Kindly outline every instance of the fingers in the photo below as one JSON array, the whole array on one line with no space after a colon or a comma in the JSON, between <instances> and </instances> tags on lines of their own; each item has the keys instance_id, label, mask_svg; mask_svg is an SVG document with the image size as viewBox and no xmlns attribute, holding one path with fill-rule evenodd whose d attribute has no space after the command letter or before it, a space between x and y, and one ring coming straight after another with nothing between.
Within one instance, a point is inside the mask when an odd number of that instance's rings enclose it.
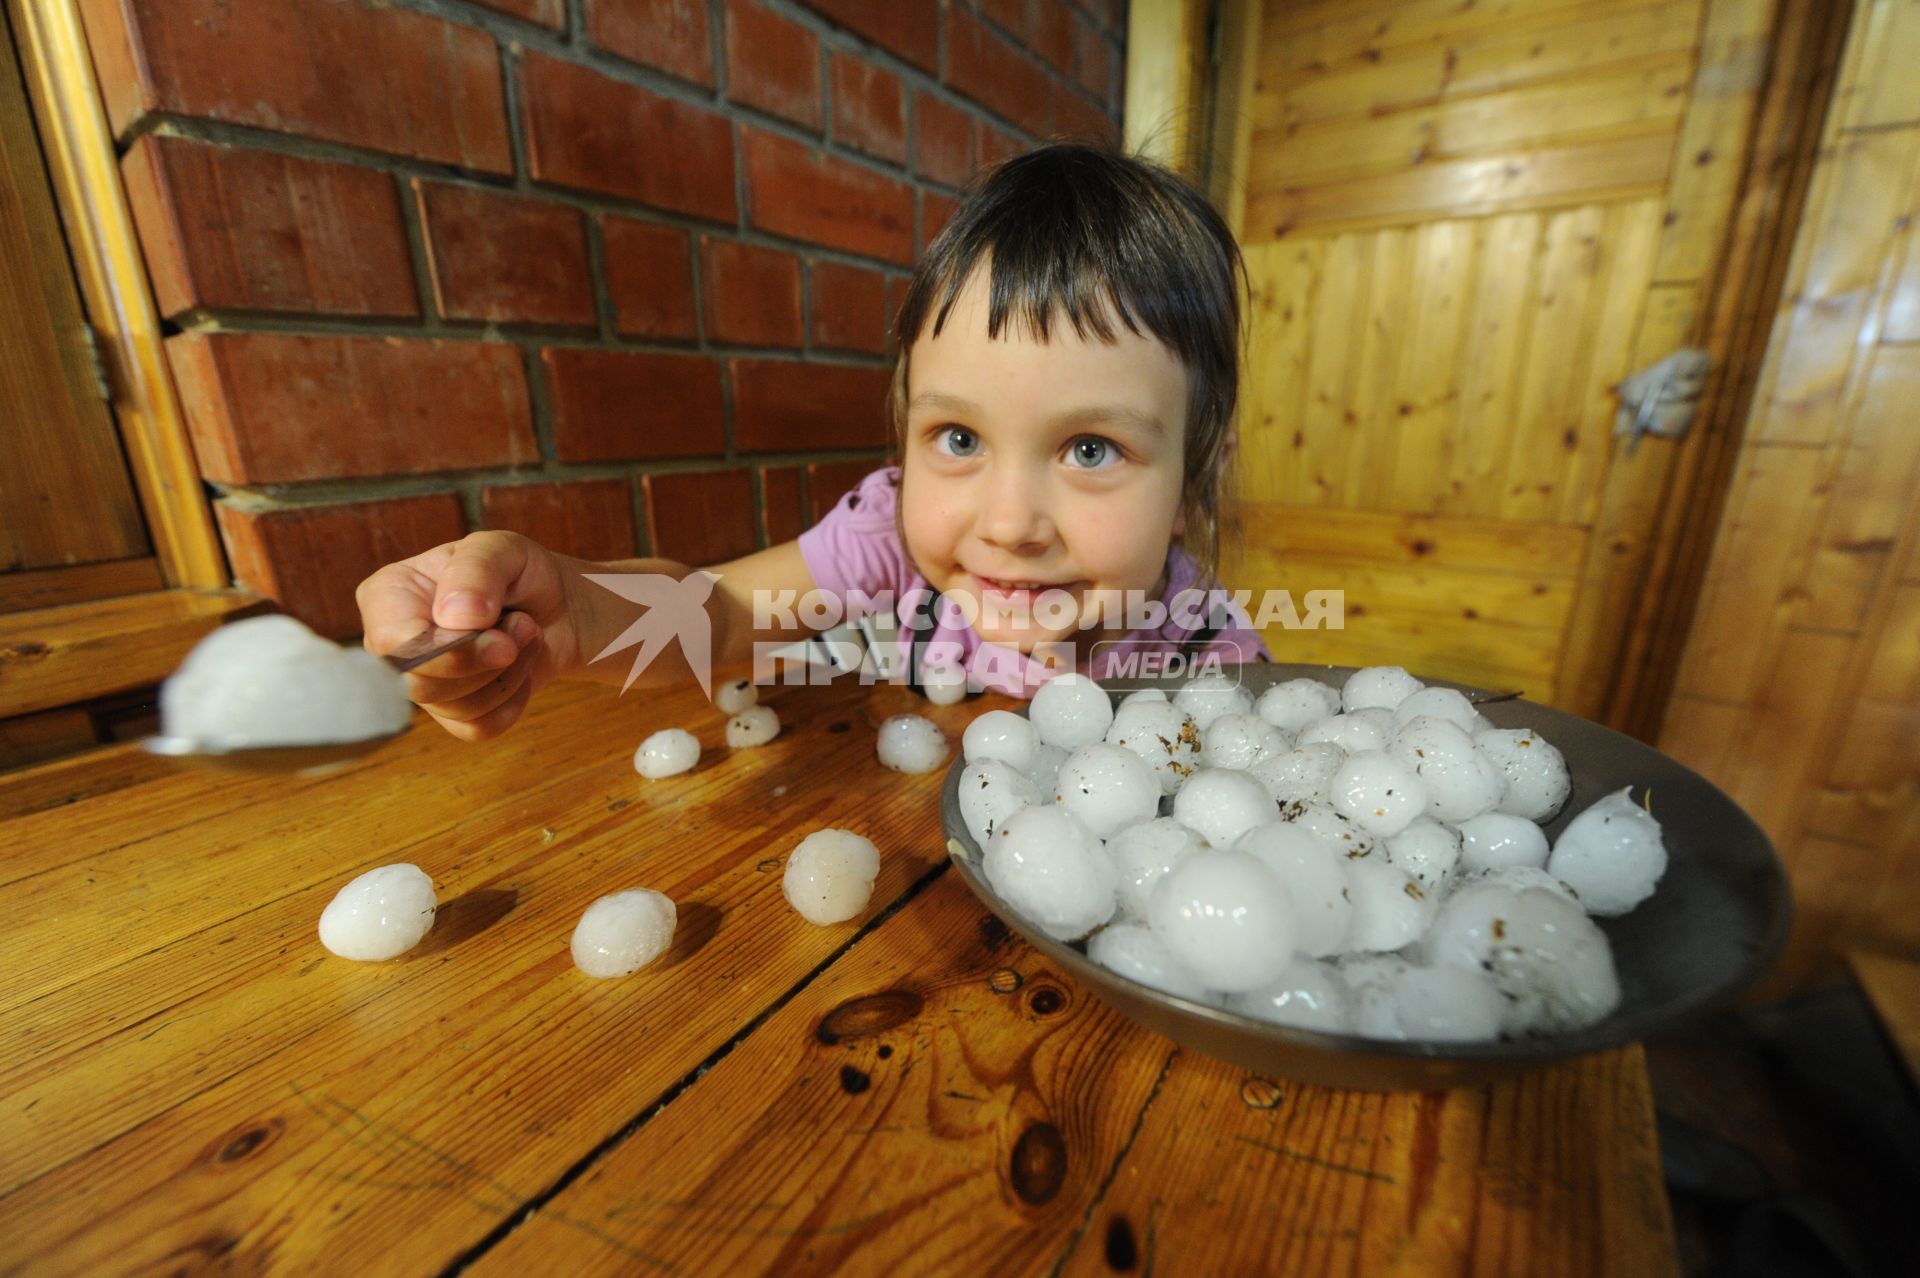
<instances>
[{"instance_id":1,"label":"fingers","mask_svg":"<svg viewBox=\"0 0 1920 1278\"><path fill-rule=\"evenodd\" d=\"M540 635L539 627L528 615L516 612L508 617L503 626L487 630L473 642L451 650L416 668L406 675L410 699L423 705L459 699L469 694L494 678Z\"/></svg>"},{"instance_id":2,"label":"fingers","mask_svg":"<svg viewBox=\"0 0 1920 1278\"><path fill-rule=\"evenodd\" d=\"M492 625L498 617L508 591L527 566L527 549L524 539L497 531L471 534L454 544L452 553L438 575L433 598L432 619L437 625L457 629L475 629Z\"/></svg>"},{"instance_id":3,"label":"fingers","mask_svg":"<svg viewBox=\"0 0 1920 1278\"><path fill-rule=\"evenodd\" d=\"M522 648L507 667L483 676L478 684L458 695L421 703L422 707L454 735L468 741L484 740L503 731L517 719L535 690L534 670L541 656L541 642L537 636Z\"/></svg>"}]
</instances>

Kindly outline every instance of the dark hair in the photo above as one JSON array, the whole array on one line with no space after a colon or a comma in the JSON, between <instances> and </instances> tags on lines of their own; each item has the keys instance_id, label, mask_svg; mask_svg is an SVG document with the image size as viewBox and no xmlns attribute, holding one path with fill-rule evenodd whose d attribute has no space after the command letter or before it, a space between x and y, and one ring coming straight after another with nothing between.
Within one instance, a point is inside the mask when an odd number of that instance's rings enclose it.
<instances>
[{"instance_id":1,"label":"dark hair","mask_svg":"<svg viewBox=\"0 0 1920 1278\"><path fill-rule=\"evenodd\" d=\"M1080 336L1116 341L1115 319L1132 333L1156 337L1176 354L1188 371L1190 384L1182 497L1187 523L1183 544L1200 566L1203 583L1215 579L1219 551L1220 477L1238 390L1244 263L1230 229L1205 196L1174 173L1150 161L1083 144L1061 142L1008 160L973 183L958 210L929 246L915 272L895 323L899 351L892 396L896 432L904 427L908 357L912 345L928 324L939 334L961 289L983 258L990 263L988 331L992 338L1013 322L1045 342L1058 315Z\"/></svg>"}]
</instances>

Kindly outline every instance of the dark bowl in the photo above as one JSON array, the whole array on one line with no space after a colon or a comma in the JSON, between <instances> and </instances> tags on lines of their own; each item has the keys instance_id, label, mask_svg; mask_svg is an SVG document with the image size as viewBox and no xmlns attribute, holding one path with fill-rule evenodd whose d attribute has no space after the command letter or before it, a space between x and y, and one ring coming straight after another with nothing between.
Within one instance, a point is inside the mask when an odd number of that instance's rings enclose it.
<instances>
[{"instance_id":1,"label":"dark bowl","mask_svg":"<svg viewBox=\"0 0 1920 1278\"><path fill-rule=\"evenodd\" d=\"M1622 995L1616 1012L1585 1030L1549 1037L1470 1044L1385 1041L1271 1025L1141 985L1092 963L1080 947L1051 939L1003 903L984 879L979 853L959 814L957 792L964 761L956 758L945 781L942 810L952 858L962 879L999 918L1078 981L1128 1017L1190 1049L1260 1072L1324 1086L1371 1090L1427 1090L1476 1085L1537 1066L1622 1045L1660 1033L1707 1009L1728 1003L1765 970L1784 942L1791 911L1786 876L1767 836L1732 800L1699 775L1638 741L1586 720L1519 699L1486 703L1481 712L1499 728L1534 728L1566 756L1574 791L1560 814L1544 828L1552 840L1578 811L1625 785L1649 798L1671 860L1654 896L1623 917L1595 919L1612 944ZM1338 688L1352 671L1342 667L1260 664L1225 668L1255 694L1276 683L1307 676ZM1178 688L1177 680L1129 680L1109 688L1115 700L1138 687ZM1489 694L1463 685L1431 680L1477 697Z\"/></svg>"}]
</instances>

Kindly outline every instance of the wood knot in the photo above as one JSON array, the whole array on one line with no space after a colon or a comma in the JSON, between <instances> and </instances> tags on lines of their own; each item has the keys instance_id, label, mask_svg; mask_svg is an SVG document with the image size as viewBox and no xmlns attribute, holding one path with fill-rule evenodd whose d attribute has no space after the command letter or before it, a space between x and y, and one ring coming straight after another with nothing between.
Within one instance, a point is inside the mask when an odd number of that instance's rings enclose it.
<instances>
[{"instance_id":1,"label":"wood knot","mask_svg":"<svg viewBox=\"0 0 1920 1278\"><path fill-rule=\"evenodd\" d=\"M1066 999L1064 994L1059 988L1049 985L1036 988L1028 998L1028 1007L1037 1016L1046 1017L1056 1014L1066 1006Z\"/></svg>"},{"instance_id":2,"label":"wood knot","mask_svg":"<svg viewBox=\"0 0 1920 1278\"><path fill-rule=\"evenodd\" d=\"M282 1118L276 1117L243 1128L226 1139L213 1156L213 1161L224 1164L236 1163L250 1158L272 1143L283 1132L285 1124Z\"/></svg>"},{"instance_id":3,"label":"wood knot","mask_svg":"<svg viewBox=\"0 0 1920 1278\"><path fill-rule=\"evenodd\" d=\"M1244 1080L1241 1087L1241 1099L1250 1109L1269 1110L1276 1108L1284 1097L1284 1091L1278 1083L1265 1077L1253 1076Z\"/></svg>"},{"instance_id":4,"label":"wood knot","mask_svg":"<svg viewBox=\"0 0 1920 1278\"><path fill-rule=\"evenodd\" d=\"M1109 1223L1106 1234L1105 1247L1105 1257L1108 1267L1117 1272L1131 1272L1138 1264L1138 1247L1130 1224L1125 1217L1116 1216Z\"/></svg>"},{"instance_id":5,"label":"wood knot","mask_svg":"<svg viewBox=\"0 0 1920 1278\"><path fill-rule=\"evenodd\" d=\"M858 1095L868 1090L871 1084L869 1076L863 1071L851 1065L845 1065L841 1067L839 1080L841 1088L850 1095Z\"/></svg>"},{"instance_id":6,"label":"wood knot","mask_svg":"<svg viewBox=\"0 0 1920 1278\"><path fill-rule=\"evenodd\" d=\"M1022 987L1024 980L1022 974L1010 968L1001 968L995 970L988 978L989 987L994 993L1004 995L1015 993Z\"/></svg>"},{"instance_id":7,"label":"wood knot","mask_svg":"<svg viewBox=\"0 0 1920 1278\"><path fill-rule=\"evenodd\" d=\"M1024 1202L1032 1206L1044 1205L1057 1195L1064 1181L1067 1168L1067 1149L1059 1129L1050 1123L1041 1122L1029 1126L1016 1141L1010 1160L1010 1180L1015 1193Z\"/></svg>"},{"instance_id":8,"label":"wood knot","mask_svg":"<svg viewBox=\"0 0 1920 1278\"><path fill-rule=\"evenodd\" d=\"M818 1041L830 1046L847 1039L876 1035L910 1021L923 1010L924 1003L920 994L904 990L890 990L852 999L834 1008L820 1021L817 1031Z\"/></svg>"}]
</instances>

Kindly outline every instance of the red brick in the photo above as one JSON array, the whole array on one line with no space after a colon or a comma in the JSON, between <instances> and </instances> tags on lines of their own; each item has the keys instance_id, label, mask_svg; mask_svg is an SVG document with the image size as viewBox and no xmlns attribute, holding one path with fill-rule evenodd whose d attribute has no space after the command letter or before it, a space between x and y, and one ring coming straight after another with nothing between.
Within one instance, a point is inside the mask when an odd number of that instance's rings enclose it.
<instances>
[{"instance_id":1,"label":"red brick","mask_svg":"<svg viewBox=\"0 0 1920 1278\"><path fill-rule=\"evenodd\" d=\"M907 264L913 259L912 189L904 183L832 157L787 138L758 129L742 127L750 221L755 228L859 254Z\"/></svg>"},{"instance_id":2,"label":"red brick","mask_svg":"<svg viewBox=\"0 0 1920 1278\"><path fill-rule=\"evenodd\" d=\"M440 313L448 319L594 326L597 322L583 215L575 208L505 193L415 178L412 184L419 205L430 273Z\"/></svg>"},{"instance_id":3,"label":"red brick","mask_svg":"<svg viewBox=\"0 0 1920 1278\"><path fill-rule=\"evenodd\" d=\"M1109 65L1112 58L1111 47L1095 23L1084 15L1075 14L1073 36L1074 55L1073 74L1077 82L1091 94L1105 101L1109 91Z\"/></svg>"},{"instance_id":4,"label":"red brick","mask_svg":"<svg viewBox=\"0 0 1920 1278\"><path fill-rule=\"evenodd\" d=\"M812 342L819 347L885 354L888 344L887 280L880 272L829 262L814 262L811 268L812 302Z\"/></svg>"},{"instance_id":5,"label":"red brick","mask_svg":"<svg viewBox=\"0 0 1920 1278\"><path fill-rule=\"evenodd\" d=\"M845 494L853 489L869 474L883 464L882 460L877 459L815 463L807 465L811 522L817 522L827 514Z\"/></svg>"},{"instance_id":6,"label":"red brick","mask_svg":"<svg viewBox=\"0 0 1920 1278\"><path fill-rule=\"evenodd\" d=\"M835 140L861 151L896 164L906 163L906 123L903 86L897 76L858 58L837 52L832 55L831 70Z\"/></svg>"},{"instance_id":7,"label":"red brick","mask_svg":"<svg viewBox=\"0 0 1920 1278\"><path fill-rule=\"evenodd\" d=\"M727 0L725 38L729 99L780 116L817 131L822 126L822 102L819 69L819 39L811 30L772 13L755 0Z\"/></svg>"},{"instance_id":8,"label":"red brick","mask_svg":"<svg viewBox=\"0 0 1920 1278\"><path fill-rule=\"evenodd\" d=\"M957 201L933 191L922 191L920 195L921 203L920 226L920 246L922 253L958 209Z\"/></svg>"},{"instance_id":9,"label":"red brick","mask_svg":"<svg viewBox=\"0 0 1920 1278\"><path fill-rule=\"evenodd\" d=\"M888 437L887 399L892 372L885 368L803 363L768 359L741 358L728 361L734 390L736 447L751 452L884 446Z\"/></svg>"},{"instance_id":10,"label":"red brick","mask_svg":"<svg viewBox=\"0 0 1920 1278\"><path fill-rule=\"evenodd\" d=\"M136 142L122 161L122 172L161 314L171 316L191 307L412 317L420 312L397 190L392 177L375 171L259 150L226 148L180 138L148 135Z\"/></svg>"},{"instance_id":11,"label":"red brick","mask_svg":"<svg viewBox=\"0 0 1920 1278\"><path fill-rule=\"evenodd\" d=\"M946 80L956 91L1035 135L1045 135L1051 129L1050 77L1012 45L956 6L948 9Z\"/></svg>"},{"instance_id":12,"label":"red brick","mask_svg":"<svg viewBox=\"0 0 1920 1278\"><path fill-rule=\"evenodd\" d=\"M497 343L252 333L187 333L168 339L166 347L204 478L231 484L286 483L317 479L424 473L530 463L538 459L521 354L515 347Z\"/></svg>"},{"instance_id":13,"label":"red brick","mask_svg":"<svg viewBox=\"0 0 1920 1278\"><path fill-rule=\"evenodd\" d=\"M1117 138L1117 124L1106 112L1086 99L1065 83L1055 83L1052 88L1054 99L1055 136L1078 141L1108 144Z\"/></svg>"},{"instance_id":14,"label":"red brick","mask_svg":"<svg viewBox=\"0 0 1920 1278\"><path fill-rule=\"evenodd\" d=\"M760 484L762 496L762 510L768 545L778 545L794 540L807 525L801 494L801 471L796 467L769 468L760 469Z\"/></svg>"},{"instance_id":15,"label":"red brick","mask_svg":"<svg viewBox=\"0 0 1920 1278\"><path fill-rule=\"evenodd\" d=\"M916 123L916 151L914 171L920 177L954 187L962 186L973 173L971 138L973 117L966 111L926 94L917 94L915 101Z\"/></svg>"},{"instance_id":16,"label":"red brick","mask_svg":"<svg viewBox=\"0 0 1920 1278\"><path fill-rule=\"evenodd\" d=\"M800 347L803 341L800 261L793 253L703 235L701 246L708 340L732 344Z\"/></svg>"},{"instance_id":17,"label":"red brick","mask_svg":"<svg viewBox=\"0 0 1920 1278\"><path fill-rule=\"evenodd\" d=\"M707 0L587 0L586 25L589 38L600 47L617 55L710 88L715 82Z\"/></svg>"},{"instance_id":18,"label":"red brick","mask_svg":"<svg viewBox=\"0 0 1920 1278\"><path fill-rule=\"evenodd\" d=\"M273 599L288 613L325 636L344 639L363 631L354 588L376 569L462 537L467 532L458 498L452 492L372 502L254 511L217 503L216 514L237 582Z\"/></svg>"},{"instance_id":19,"label":"red brick","mask_svg":"<svg viewBox=\"0 0 1920 1278\"><path fill-rule=\"evenodd\" d=\"M237 4L224 0L84 0L83 10L113 125L121 133L148 110L216 119L497 173L512 171L501 70L496 41L485 32L410 10L333 0L276 0Z\"/></svg>"},{"instance_id":20,"label":"red brick","mask_svg":"<svg viewBox=\"0 0 1920 1278\"><path fill-rule=\"evenodd\" d=\"M616 329L621 335L645 338L695 340L699 334L691 260L691 235L677 228L607 215L602 220L605 282L616 312Z\"/></svg>"},{"instance_id":21,"label":"red brick","mask_svg":"<svg viewBox=\"0 0 1920 1278\"><path fill-rule=\"evenodd\" d=\"M979 169L985 171L990 170L1006 160L1028 151L1028 145L1025 141L984 121L975 120L975 148Z\"/></svg>"},{"instance_id":22,"label":"red brick","mask_svg":"<svg viewBox=\"0 0 1920 1278\"><path fill-rule=\"evenodd\" d=\"M750 471L729 470L712 472L655 474L642 478L653 555L697 566L718 564L752 553L758 546Z\"/></svg>"},{"instance_id":23,"label":"red brick","mask_svg":"<svg viewBox=\"0 0 1920 1278\"><path fill-rule=\"evenodd\" d=\"M603 561L634 557L637 551L635 514L631 486L626 478L486 487L482 494L482 517L486 528L519 532L556 553L592 560Z\"/></svg>"},{"instance_id":24,"label":"red brick","mask_svg":"<svg viewBox=\"0 0 1920 1278\"><path fill-rule=\"evenodd\" d=\"M998 24L1012 38L1025 41L1028 23L1027 0L978 0L978 10L982 16Z\"/></svg>"},{"instance_id":25,"label":"red brick","mask_svg":"<svg viewBox=\"0 0 1920 1278\"><path fill-rule=\"evenodd\" d=\"M938 73L938 5L923 0L801 0L811 9L933 75Z\"/></svg>"},{"instance_id":26,"label":"red brick","mask_svg":"<svg viewBox=\"0 0 1920 1278\"><path fill-rule=\"evenodd\" d=\"M536 181L612 194L645 204L720 221L736 219L732 130L726 118L607 77L585 67L530 51L522 61L529 170Z\"/></svg>"},{"instance_id":27,"label":"red brick","mask_svg":"<svg viewBox=\"0 0 1920 1278\"><path fill-rule=\"evenodd\" d=\"M1075 14L1068 0L1031 0L1028 35L1028 46L1062 72L1070 72L1073 58Z\"/></svg>"},{"instance_id":28,"label":"red brick","mask_svg":"<svg viewBox=\"0 0 1920 1278\"><path fill-rule=\"evenodd\" d=\"M563 30L565 26L565 0L472 0L481 6L556 30Z\"/></svg>"},{"instance_id":29,"label":"red brick","mask_svg":"<svg viewBox=\"0 0 1920 1278\"><path fill-rule=\"evenodd\" d=\"M703 356L547 347L541 354L549 386L555 454L559 461L614 461L722 454L726 447L720 371L715 361Z\"/></svg>"}]
</instances>

